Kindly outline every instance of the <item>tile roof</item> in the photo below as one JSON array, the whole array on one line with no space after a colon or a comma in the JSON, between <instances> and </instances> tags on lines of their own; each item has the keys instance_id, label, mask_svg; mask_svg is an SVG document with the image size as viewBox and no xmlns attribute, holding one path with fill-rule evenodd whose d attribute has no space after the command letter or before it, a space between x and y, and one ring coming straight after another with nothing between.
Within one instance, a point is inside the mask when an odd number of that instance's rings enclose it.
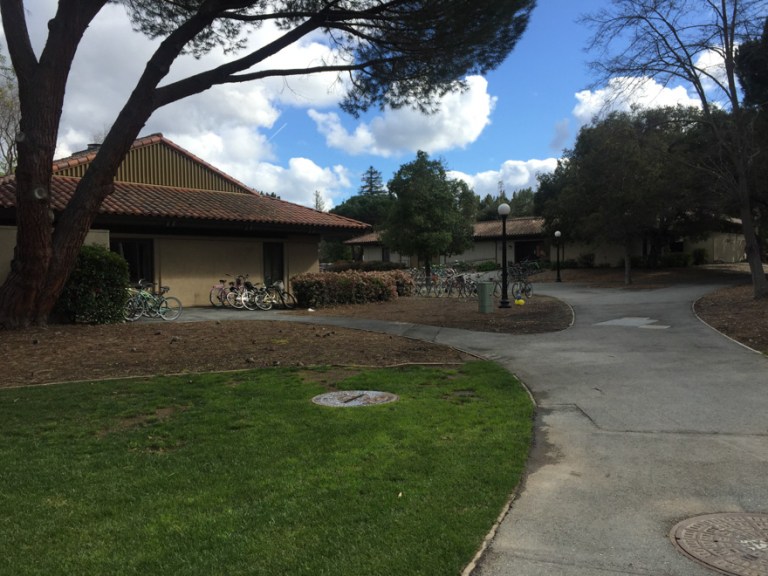
<instances>
[{"instance_id":1,"label":"tile roof","mask_svg":"<svg viewBox=\"0 0 768 576\"><path fill-rule=\"evenodd\" d=\"M541 235L543 233L544 219L539 217L507 218L506 230L507 236L512 238L517 237ZM475 223L474 238L501 238L502 234L502 224L501 220L494 220Z\"/></svg>"},{"instance_id":2,"label":"tile roof","mask_svg":"<svg viewBox=\"0 0 768 576\"><path fill-rule=\"evenodd\" d=\"M115 182L113 193L105 199L98 213L104 215L171 218L215 222L233 222L268 225L317 227L361 232L369 228L367 224L347 218L319 211L256 193L248 194L190 189L123 182ZM53 176L51 187L52 204L55 211L62 211L70 199L80 179L75 177ZM0 178L0 208L15 208L15 177Z\"/></svg>"},{"instance_id":3,"label":"tile roof","mask_svg":"<svg viewBox=\"0 0 768 576\"><path fill-rule=\"evenodd\" d=\"M520 218L509 218L507 221L507 235L509 238L539 236L543 234L544 219L539 217L522 217ZM473 235L474 239L497 239L502 237L502 224L500 220L475 222ZM357 245L366 244L378 244L380 241L379 232L371 232L348 240L344 243Z\"/></svg>"}]
</instances>

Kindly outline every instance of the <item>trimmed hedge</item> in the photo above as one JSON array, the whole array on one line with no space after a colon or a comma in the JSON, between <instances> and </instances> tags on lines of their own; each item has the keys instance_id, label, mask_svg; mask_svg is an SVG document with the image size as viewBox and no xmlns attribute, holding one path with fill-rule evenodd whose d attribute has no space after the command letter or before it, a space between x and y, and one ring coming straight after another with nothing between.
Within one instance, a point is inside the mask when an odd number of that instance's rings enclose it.
<instances>
[{"instance_id":1,"label":"trimmed hedge","mask_svg":"<svg viewBox=\"0 0 768 576\"><path fill-rule=\"evenodd\" d=\"M348 270L343 272L328 272L300 274L291 279L293 293L301 307L323 307L348 304L359 304L372 302L389 301L401 296L410 296L413 292L413 282L409 273L400 270L385 272L364 272Z\"/></svg>"},{"instance_id":2,"label":"trimmed hedge","mask_svg":"<svg viewBox=\"0 0 768 576\"><path fill-rule=\"evenodd\" d=\"M342 272L351 270L355 271L370 272L383 271L400 270L406 268L405 264L396 262L374 261L337 261L326 268L326 271L335 272Z\"/></svg>"},{"instance_id":3,"label":"trimmed hedge","mask_svg":"<svg viewBox=\"0 0 768 576\"><path fill-rule=\"evenodd\" d=\"M78 322L100 324L123 322L123 308L128 297L129 273L128 263L119 255L102 246L91 245L82 247L75 266L59 298L56 308L56 315L71 322Z\"/></svg>"}]
</instances>

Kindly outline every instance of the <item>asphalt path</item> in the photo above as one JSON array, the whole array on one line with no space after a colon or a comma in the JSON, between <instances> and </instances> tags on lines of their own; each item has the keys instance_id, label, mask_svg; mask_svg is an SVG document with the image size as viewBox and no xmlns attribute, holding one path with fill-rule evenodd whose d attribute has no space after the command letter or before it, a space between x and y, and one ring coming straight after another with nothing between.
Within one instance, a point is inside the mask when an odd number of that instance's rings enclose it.
<instances>
[{"instance_id":1,"label":"asphalt path","mask_svg":"<svg viewBox=\"0 0 768 576\"><path fill-rule=\"evenodd\" d=\"M565 331L534 335L492 334L426 326L342 318L277 316L273 319L321 323L379 331L448 345L493 359L518 376L531 391L537 403L535 440L524 484L472 572L472 576L606 576L610 575L707 576L714 572L683 556L673 545L668 533L680 521L704 514L728 512L768 513L768 359L712 330L693 314L692 302L714 289L716 285L682 285L652 290L592 289L575 284L536 284L537 292L558 297L574 309L574 324Z\"/></svg>"}]
</instances>

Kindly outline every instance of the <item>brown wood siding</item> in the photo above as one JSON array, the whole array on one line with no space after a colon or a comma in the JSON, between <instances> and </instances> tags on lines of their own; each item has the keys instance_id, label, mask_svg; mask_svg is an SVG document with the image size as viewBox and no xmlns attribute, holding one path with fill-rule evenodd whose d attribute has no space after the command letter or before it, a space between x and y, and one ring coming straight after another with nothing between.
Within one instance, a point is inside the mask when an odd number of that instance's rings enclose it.
<instances>
[{"instance_id":1,"label":"brown wood siding","mask_svg":"<svg viewBox=\"0 0 768 576\"><path fill-rule=\"evenodd\" d=\"M159 143L132 149L117 171L116 181L207 190L242 193L252 193L246 188L223 177L203 164L196 162L170 147ZM82 177L87 169L88 163L61 169L56 172L57 175L77 177Z\"/></svg>"}]
</instances>

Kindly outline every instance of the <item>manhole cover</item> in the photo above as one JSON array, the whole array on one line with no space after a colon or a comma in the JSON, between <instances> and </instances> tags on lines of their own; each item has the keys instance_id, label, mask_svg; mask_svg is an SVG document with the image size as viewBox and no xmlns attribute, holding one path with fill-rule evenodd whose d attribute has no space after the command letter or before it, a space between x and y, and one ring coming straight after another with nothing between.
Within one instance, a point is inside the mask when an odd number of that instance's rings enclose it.
<instances>
[{"instance_id":1,"label":"manhole cover","mask_svg":"<svg viewBox=\"0 0 768 576\"><path fill-rule=\"evenodd\" d=\"M736 513L721 513L701 516L686 520L676 525L670 533L670 537L682 553L707 567L727 575L738 576L768 576L768 514Z\"/></svg>"},{"instance_id":2,"label":"manhole cover","mask_svg":"<svg viewBox=\"0 0 768 576\"><path fill-rule=\"evenodd\" d=\"M394 402L400 398L396 395L388 392L374 391L355 390L353 391L338 391L322 394L314 397L312 401L317 404L327 406L338 407L368 406Z\"/></svg>"}]
</instances>

